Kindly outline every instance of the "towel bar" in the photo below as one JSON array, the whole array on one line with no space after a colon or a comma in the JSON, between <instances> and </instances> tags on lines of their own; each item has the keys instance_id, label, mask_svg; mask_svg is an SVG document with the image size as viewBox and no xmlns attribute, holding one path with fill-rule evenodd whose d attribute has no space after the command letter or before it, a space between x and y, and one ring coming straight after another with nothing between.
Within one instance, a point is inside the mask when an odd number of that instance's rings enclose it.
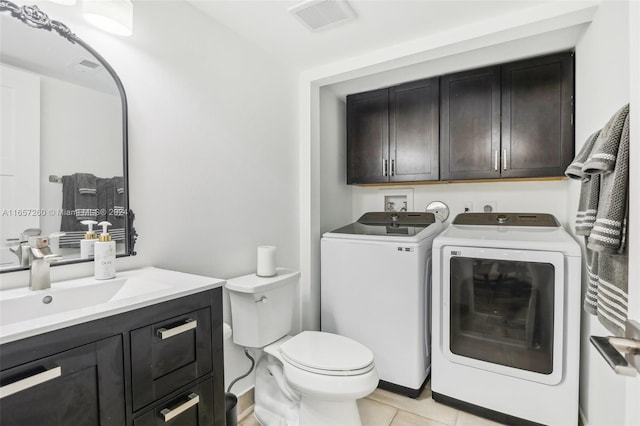
<instances>
[{"instance_id":1,"label":"towel bar","mask_svg":"<svg viewBox=\"0 0 640 426\"><path fill-rule=\"evenodd\" d=\"M612 336L608 337L590 336L590 341L611 367L617 374L629 376L634 376L640 372L640 323L629 319L626 324L626 338L616 337Z\"/></svg>"}]
</instances>

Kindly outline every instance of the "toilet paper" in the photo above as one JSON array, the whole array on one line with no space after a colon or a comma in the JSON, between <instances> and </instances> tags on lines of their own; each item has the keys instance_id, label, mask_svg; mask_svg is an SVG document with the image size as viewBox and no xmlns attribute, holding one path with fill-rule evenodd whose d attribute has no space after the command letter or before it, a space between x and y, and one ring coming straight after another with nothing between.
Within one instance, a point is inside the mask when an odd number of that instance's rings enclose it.
<instances>
[{"instance_id":1,"label":"toilet paper","mask_svg":"<svg viewBox=\"0 0 640 426\"><path fill-rule=\"evenodd\" d=\"M257 264L256 275L263 277L271 277L276 275L276 261L275 257L276 253L276 246L259 246L257 249Z\"/></svg>"}]
</instances>

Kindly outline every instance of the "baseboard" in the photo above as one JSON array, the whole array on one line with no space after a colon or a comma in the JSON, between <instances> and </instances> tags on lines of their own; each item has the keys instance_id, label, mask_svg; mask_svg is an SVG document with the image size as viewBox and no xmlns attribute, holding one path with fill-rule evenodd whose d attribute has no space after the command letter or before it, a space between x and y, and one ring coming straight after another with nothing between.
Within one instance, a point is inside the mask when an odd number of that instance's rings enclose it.
<instances>
[{"instance_id":1,"label":"baseboard","mask_svg":"<svg viewBox=\"0 0 640 426\"><path fill-rule=\"evenodd\" d=\"M254 387L251 387L240 395L238 396L237 413L238 423L239 423L252 414L254 409L255 399Z\"/></svg>"}]
</instances>

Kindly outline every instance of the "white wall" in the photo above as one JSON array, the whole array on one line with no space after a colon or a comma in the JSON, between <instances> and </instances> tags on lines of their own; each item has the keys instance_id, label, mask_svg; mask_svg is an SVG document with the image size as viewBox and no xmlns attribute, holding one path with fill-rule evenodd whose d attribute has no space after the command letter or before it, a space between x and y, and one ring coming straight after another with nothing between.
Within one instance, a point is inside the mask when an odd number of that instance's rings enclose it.
<instances>
[{"instance_id":1,"label":"white wall","mask_svg":"<svg viewBox=\"0 0 640 426\"><path fill-rule=\"evenodd\" d=\"M611 116L628 101L630 96L629 77L629 58L628 3L619 1L608 1L601 4L592 23L576 47L576 152L580 149L590 134L603 127ZM625 425L625 377L616 375L588 341L588 335L611 335L599 322L597 318L583 312L581 348L581 384L580 405L586 425ZM578 203L580 183L571 181L569 195L570 200L569 209L573 229L574 217ZM583 272L583 293L586 288L586 272Z\"/></svg>"},{"instance_id":2,"label":"white wall","mask_svg":"<svg viewBox=\"0 0 640 426\"><path fill-rule=\"evenodd\" d=\"M280 266L298 268L298 183L296 127L296 79L288 68L188 5L179 1L148 2L138 1L134 3L134 35L128 39L112 36L87 26L80 20L80 6L66 8L49 3L39 5L55 19L61 20L105 57L121 77L128 97L129 115L129 160L131 208L136 212L135 226L140 235L136 249L138 256L117 261L119 270L149 265L221 278L237 276L255 271L257 245L267 244L278 245L277 261ZM249 363L237 348L226 361L225 372L227 383L248 367ZM91 264L57 266L51 271L54 280L92 273ZM2 275L3 283L28 283L28 271ZM253 383L250 377L234 387L233 392L240 393ZM228 306L225 299L225 320L229 320Z\"/></svg>"},{"instance_id":3,"label":"white wall","mask_svg":"<svg viewBox=\"0 0 640 426\"><path fill-rule=\"evenodd\" d=\"M400 193L405 191L412 200L409 205L413 204L413 211L425 211L427 205L433 201L442 201L450 208L449 222L458 214L464 212L465 202L472 202L472 211L483 212L483 206L489 202L495 202L496 211L507 212L540 212L553 214L566 227L568 220L567 216L566 197L568 185L567 180L553 181L508 182L484 183L458 183L422 185L395 187L354 187L354 197L353 218L356 219L367 211L382 211L384 207L384 195L391 191Z\"/></svg>"},{"instance_id":4,"label":"white wall","mask_svg":"<svg viewBox=\"0 0 640 426\"><path fill-rule=\"evenodd\" d=\"M320 163L322 167L320 171L320 229L321 233L333 230L350 222L353 216L352 209L352 188L346 185L346 105L344 99L339 97L328 86L320 89Z\"/></svg>"}]
</instances>

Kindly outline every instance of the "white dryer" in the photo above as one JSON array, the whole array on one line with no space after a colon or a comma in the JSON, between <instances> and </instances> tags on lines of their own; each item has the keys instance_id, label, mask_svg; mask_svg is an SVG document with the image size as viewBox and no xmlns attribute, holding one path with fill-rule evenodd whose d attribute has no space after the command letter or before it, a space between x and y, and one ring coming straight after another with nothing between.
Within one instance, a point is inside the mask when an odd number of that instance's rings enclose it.
<instances>
[{"instance_id":1,"label":"white dryer","mask_svg":"<svg viewBox=\"0 0 640 426\"><path fill-rule=\"evenodd\" d=\"M560 225L553 216L545 214L497 213L465 213L457 216L451 225L433 241L433 350L431 387L434 400L508 424L576 425L578 421L578 393L580 336L581 252L579 245Z\"/></svg>"},{"instance_id":2,"label":"white dryer","mask_svg":"<svg viewBox=\"0 0 640 426\"><path fill-rule=\"evenodd\" d=\"M363 344L373 352L376 366L380 379L380 387L414 397L418 395L422 389L430 370L430 307L431 250L433 238L442 231L443 225L430 213L401 212L397 213L374 212L365 214L356 222L331 232L325 233L321 241L321 329L351 338Z\"/></svg>"}]
</instances>

